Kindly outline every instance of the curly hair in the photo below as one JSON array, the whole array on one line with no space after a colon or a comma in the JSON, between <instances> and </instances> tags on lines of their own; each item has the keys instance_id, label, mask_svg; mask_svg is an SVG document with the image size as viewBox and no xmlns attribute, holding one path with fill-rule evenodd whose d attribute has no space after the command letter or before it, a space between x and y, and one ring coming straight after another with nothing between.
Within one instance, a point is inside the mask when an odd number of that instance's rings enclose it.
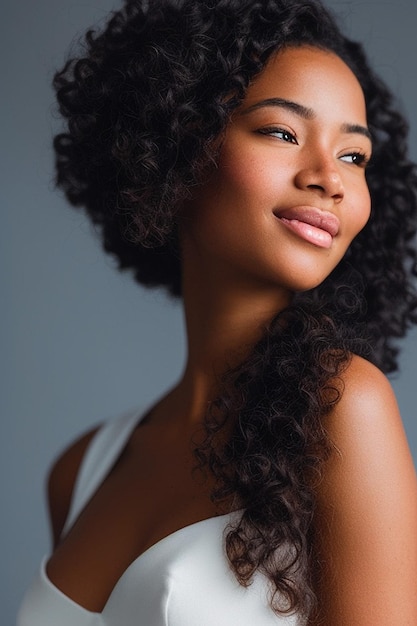
<instances>
[{"instance_id":1,"label":"curly hair","mask_svg":"<svg viewBox=\"0 0 417 626\"><path fill-rule=\"evenodd\" d=\"M102 31L88 30L81 54L69 60L53 81L62 115L67 121L67 130L55 138L57 182L73 206L83 206L102 234L104 249L117 257L120 269L132 269L138 282L148 286L164 286L172 295L181 295L181 263L177 240L176 215L194 186L201 184L205 172L216 160L216 141L245 95L248 86L264 68L272 54L285 46L311 45L336 53L352 69L364 90L369 128L373 138L373 157L366 174L372 202L372 215L366 227L351 245L342 262L318 288L296 295L291 305L273 320L247 360L225 377L222 394L212 403L206 419L207 439L195 451L201 465L207 465L218 479L215 499L233 495L245 510L238 526L228 529L226 548L232 566L241 584L248 585L256 568L265 572L272 584L272 606L279 612L298 610L306 615L314 603L312 521L314 514L314 479L332 449L321 422L343 393L339 378L352 353L361 354L389 373L397 368L398 340L417 319L417 299L413 282L417 272L417 255L413 246L417 227L417 172L407 157L407 123L395 109L390 91L368 66L362 47L342 35L335 21L318 0L125 0L123 8L113 13ZM235 420L231 437L225 445L217 443L217 435L232 416Z\"/></svg>"}]
</instances>

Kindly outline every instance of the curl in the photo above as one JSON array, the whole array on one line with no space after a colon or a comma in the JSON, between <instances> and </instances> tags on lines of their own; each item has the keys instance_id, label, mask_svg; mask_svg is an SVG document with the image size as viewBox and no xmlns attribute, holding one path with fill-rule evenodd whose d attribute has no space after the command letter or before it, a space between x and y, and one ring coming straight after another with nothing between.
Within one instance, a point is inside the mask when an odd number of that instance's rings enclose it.
<instances>
[{"instance_id":1,"label":"curl","mask_svg":"<svg viewBox=\"0 0 417 626\"><path fill-rule=\"evenodd\" d=\"M315 506L314 490L320 480L323 463L334 450L323 426L323 419L338 402L343 392L342 375L353 353L369 358L369 344L352 331L351 321L362 307L356 289L340 286L337 300L303 303L297 302L276 316L246 361L225 376L223 394L211 404L206 426L206 439L196 452L199 465L208 467L217 480L218 487L212 497L221 501L233 497L235 506L244 510L241 520L227 535L226 546L230 561L241 584L248 585L255 571L263 571L272 583L272 605L278 613L286 614L296 609L306 617L316 604L312 576L314 561L312 529ZM222 445L221 433L228 422L234 424L230 438Z\"/></svg>"}]
</instances>

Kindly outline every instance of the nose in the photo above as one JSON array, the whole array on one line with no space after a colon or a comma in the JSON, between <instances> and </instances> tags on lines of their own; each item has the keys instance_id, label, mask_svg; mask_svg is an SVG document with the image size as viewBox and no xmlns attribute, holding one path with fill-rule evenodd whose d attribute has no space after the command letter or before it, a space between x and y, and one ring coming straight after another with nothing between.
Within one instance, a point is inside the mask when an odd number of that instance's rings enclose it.
<instances>
[{"instance_id":1,"label":"nose","mask_svg":"<svg viewBox=\"0 0 417 626\"><path fill-rule=\"evenodd\" d=\"M344 188L341 176L337 166L332 157L323 155L314 159L310 158L300 168L296 175L295 180L296 185L301 189L309 190L313 191L324 198L327 197L331 198L336 202L340 202L344 196Z\"/></svg>"}]
</instances>

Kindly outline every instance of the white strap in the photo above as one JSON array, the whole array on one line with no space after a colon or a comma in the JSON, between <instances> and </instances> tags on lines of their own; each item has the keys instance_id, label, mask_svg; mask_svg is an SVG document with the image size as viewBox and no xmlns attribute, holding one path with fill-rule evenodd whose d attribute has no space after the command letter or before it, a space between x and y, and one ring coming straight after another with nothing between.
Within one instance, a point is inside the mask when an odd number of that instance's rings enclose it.
<instances>
[{"instance_id":1,"label":"white strap","mask_svg":"<svg viewBox=\"0 0 417 626\"><path fill-rule=\"evenodd\" d=\"M79 469L75 483L68 515L62 532L61 537L65 536L81 512L112 468L118 459L133 431L144 415L136 409L104 424L97 432L89 444Z\"/></svg>"}]
</instances>

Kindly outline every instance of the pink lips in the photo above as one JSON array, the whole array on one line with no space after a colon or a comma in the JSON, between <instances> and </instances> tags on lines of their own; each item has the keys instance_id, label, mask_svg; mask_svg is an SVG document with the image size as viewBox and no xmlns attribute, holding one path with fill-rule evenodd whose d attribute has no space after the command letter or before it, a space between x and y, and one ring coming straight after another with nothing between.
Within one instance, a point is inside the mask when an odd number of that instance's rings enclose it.
<instances>
[{"instance_id":1,"label":"pink lips","mask_svg":"<svg viewBox=\"0 0 417 626\"><path fill-rule=\"evenodd\" d=\"M323 211L313 206L298 206L275 212L276 217L291 230L305 240L319 247L326 248L330 248L334 237L338 234L340 226L339 219L333 214L327 211Z\"/></svg>"}]
</instances>

